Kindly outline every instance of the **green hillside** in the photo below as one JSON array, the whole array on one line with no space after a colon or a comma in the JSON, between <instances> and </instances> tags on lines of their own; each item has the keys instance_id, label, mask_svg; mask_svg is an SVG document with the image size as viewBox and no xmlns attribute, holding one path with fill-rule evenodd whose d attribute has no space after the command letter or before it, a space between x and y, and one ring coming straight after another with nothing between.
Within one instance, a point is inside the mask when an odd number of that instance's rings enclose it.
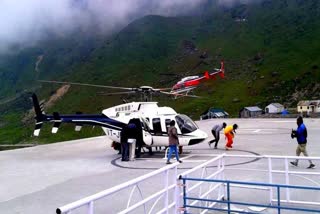
<instances>
[{"instance_id":1,"label":"green hillside","mask_svg":"<svg viewBox=\"0 0 320 214\"><path fill-rule=\"evenodd\" d=\"M240 109L245 106L257 105L263 108L271 102L279 102L293 108L299 99L319 99L320 79L320 58L318 54L320 47L318 40L320 36L320 3L316 0L266 0L261 3L251 4L239 4L231 8L218 6L212 1L203 7L199 16L169 17L147 16L133 22L116 34L106 37L95 34L75 34L70 38L53 38L49 41L45 41L38 47L30 48L0 60L1 89L0 124L1 129L0 142L15 143L34 140L44 143L102 134L100 129L87 128L80 133L72 132L73 127L63 126L57 135L51 135L49 131L50 127L46 126L39 138L32 138L33 119L31 115L26 116L32 105L28 98L31 92L36 92L41 99L48 99L62 85L39 83L35 79L44 79L129 87L148 85L155 87L171 87L178 79L171 74L191 75L219 67L220 60L224 58L226 70L226 79L207 82L194 92L204 98L198 99L183 98L176 100L161 96L155 98L162 105L171 106L179 112L187 114L196 119L211 106L223 108L233 116L237 116ZM52 106L47 108L46 112L58 111L62 113L73 113L77 111L96 113L105 108L121 103L123 98L131 101L137 98L133 96L103 96L99 93L109 91L95 88L72 86L67 93ZM36 70L35 66L39 56L43 57ZM16 94L19 99L13 99Z\"/></svg>"}]
</instances>

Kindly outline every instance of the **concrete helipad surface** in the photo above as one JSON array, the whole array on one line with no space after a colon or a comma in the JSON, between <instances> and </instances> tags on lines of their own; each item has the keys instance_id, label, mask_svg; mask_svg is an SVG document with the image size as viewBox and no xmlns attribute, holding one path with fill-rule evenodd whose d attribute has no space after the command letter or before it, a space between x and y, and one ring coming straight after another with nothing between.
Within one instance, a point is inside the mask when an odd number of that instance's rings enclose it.
<instances>
[{"instance_id":1,"label":"concrete helipad surface","mask_svg":"<svg viewBox=\"0 0 320 214\"><path fill-rule=\"evenodd\" d=\"M110 146L110 142L105 136L100 137L52 144L28 148L0 152L0 214L30 213L35 214L54 213L56 208L79 199L101 191L165 166L164 151L158 152L151 156L144 154L141 158L131 162L120 162L120 157ZM295 119L217 119L197 122L200 128L209 134L208 140L200 144L184 148L184 153L181 157L184 161L178 168L182 172L210 159L215 155L224 153L246 155L270 155L295 156L296 142L290 138L291 129L296 127ZM230 151L224 150L224 138L221 133L221 139L217 150L210 148L207 143L211 138L210 128L214 125L223 121L231 124L236 123L240 126L235 137L234 150ZM310 156L320 156L320 119L305 119L305 123L308 129L308 151ZM244 168L253 165L257 167L263 167L265 162L258 160L253 164L240 160L235 163ZM247 173L243 174L228 172L229 177L246 180L254 175ZM304 169L308 166L308 161L301 161L299 168ZM316 168L312 172L319 172L320 162L315 162ZM316 177L313 183L320 183L320 178ZM301 185L308 180L299 179Z\"/></svg>"}]
</instances>

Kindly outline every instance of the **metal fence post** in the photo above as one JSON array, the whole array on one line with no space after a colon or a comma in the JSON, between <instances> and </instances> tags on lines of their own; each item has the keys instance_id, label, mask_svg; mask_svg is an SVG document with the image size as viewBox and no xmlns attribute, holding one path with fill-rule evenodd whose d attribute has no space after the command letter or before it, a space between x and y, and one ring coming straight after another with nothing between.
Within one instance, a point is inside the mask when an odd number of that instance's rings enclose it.
<instances>
[{"instance_id":1,"label":"metal fence post","mask_svg":"<svg viewBox=\"0 0 320 214\"><path fill-rule=\"evenodd\" d=\"M165 176L165 188L166 190L164 200L164 204L166 211L167 214L169 213L168 209L169 193L169 188L168 190L169 183L168 185L169 181L169 170L167 170L164 172Z\"/></svg>"},{"instance_id":2,"label":"metal fence post","mask_svg":"<svg viewBox=\"0 0 320 214\"><path fill-rule=\"evenodd\" d=\"M94 212L93 207L93 203L95 202L91 201L90 201L88 205L88 214L93 214Z\"/></svg>"},{"instance_id":3,"label":"metal fence post","mask_svg":"<svg viewBox=\"0 0 320 214\"><path fill-rule=\"evenodd\" d=\"M273 183L272 172L272 161L270 157L266 158L268 159L268 168L269 180L269 184L272 184ZM269 199L270 205L272 204L273 196L273 189L271 186L269 189Z\"/></svg>"},{"instance_id":4,"label":"metal fence post","mask_svg":"<svg viewBox=\"0 0 320 214\"><path fill-rule=\"evenodd\" d=\"M228 202L227 200L228 209L228 213L230 214L231 213L230 208L231 210L230 199L230 182L228 181L226 181L227 185L227 198Z\"/></svg>"},{"instance_id":5,"label":"metal fence post","mask_svg":"<svg viewBox=\"0 0 320 214\"><path fill-rule=\"evenodd\" d=\"M187 202L186 198L187 196L186 185L186 181L187 180L183 179L183 202L184 214L187 214L186 206Z\"/></svg>"},{"instance_id":6,"label":"metal fence post","mask_svg":"<svg viewBox=\"0 0 320 214\"><path fill-rule=\"evenodd\" d=\"M280 193L280 186L277 186L277 201L278 199L277 203L278 209L278 214L280 214L281 210L280 205L280 198L281 200Z\"/></svg>"},{"instance_id":7,"label":"metal fence post","mask_svg":"<svg viewBox=\"0 0 320 214\"><path fill-rule=\"evenodd\" d=\"M174 169L174 171L173 182L176 183L175 190L175 195L174 197L176 201L175 206L175 211L177 214L179 213L180 203L180 189L179 189L181 182L179 178L177 178L177 165Z\"/></svg>"},{"instance_id":8,"label":"metal fence post","mask_svg":"<svg viewBox=\"0 0 320 214\"><path fill-rule=\"evenodd\" d=\"M289 185L290 181L289 183L289 171L288 164L288 160L289 159L285 158L285 175L286 185ZM288 188L286 188L286 201L289 202L290 200L290 189Z\"/></svg>"}]
</instances>

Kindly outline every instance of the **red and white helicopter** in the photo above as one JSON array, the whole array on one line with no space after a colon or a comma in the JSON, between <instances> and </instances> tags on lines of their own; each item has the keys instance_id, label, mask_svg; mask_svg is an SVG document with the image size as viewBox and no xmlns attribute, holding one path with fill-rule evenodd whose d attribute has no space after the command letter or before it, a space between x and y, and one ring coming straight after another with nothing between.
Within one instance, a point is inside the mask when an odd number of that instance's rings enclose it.
<instances>
[{"instance_id":1,"label":"red and white helicopter","mask_svg":"<svg viewBox=\"0 0 320 214\"><path fill-rule=\"evenodd\" d=\"M202 76L188 76L183 78L175 84L172 88L170 92L161 92L167 94L172 95L176 98L180 96L198 97L194 95L188 95L188 93L196 88L203 82L210 79L216 79L216 75L217 77L218 75L222 78L224 78L224 70L225 72L224 65L224 61L221 61L221 65L220 69L214 69L214 70L210 72L206 70Z\"/></svg>"}]
</instances>

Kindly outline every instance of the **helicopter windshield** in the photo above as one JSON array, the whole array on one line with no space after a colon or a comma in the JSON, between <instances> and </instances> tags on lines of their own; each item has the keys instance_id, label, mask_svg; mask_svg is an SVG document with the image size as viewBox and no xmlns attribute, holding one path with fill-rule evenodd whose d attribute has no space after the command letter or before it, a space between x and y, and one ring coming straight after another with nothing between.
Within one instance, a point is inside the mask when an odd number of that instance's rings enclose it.
<instances>
[{"instance_id":1,"label":"helicopter windshield","mask_svg":"<svg viewBox=\"0 0 320 214\"><path fill-rule=\"evenodd\" d=\"M177 122L178 126L180 129L182 134L190 133L198 129L197 125L187 116L182 114L178 115L175 118Z\"/></svg>"}]
</instances>

